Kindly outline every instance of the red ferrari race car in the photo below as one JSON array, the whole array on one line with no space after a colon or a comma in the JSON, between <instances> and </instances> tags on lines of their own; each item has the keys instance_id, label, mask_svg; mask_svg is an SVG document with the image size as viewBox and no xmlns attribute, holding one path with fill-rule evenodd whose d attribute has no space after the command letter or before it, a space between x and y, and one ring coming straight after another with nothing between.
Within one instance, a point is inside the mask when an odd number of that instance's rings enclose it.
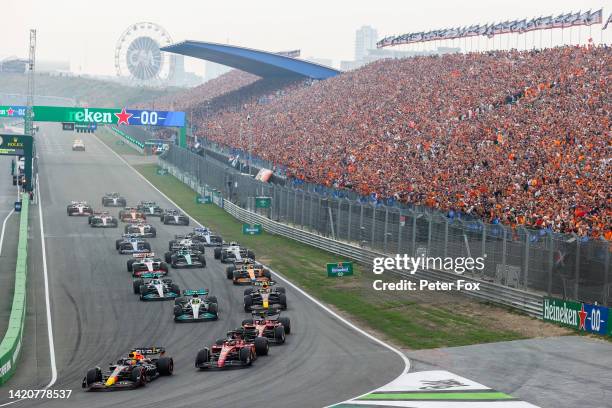
<instances>
[{"instance_id":1,"label":"red ferrari race car","mask_svg":"<svg viewBox=\"0 0 612 408\"><path fill-rule=\"evenodd\" d=\"M262 337L267 338L269 342L277 344L284 344L286 337L291 331L291 323L289 317L280 317L280 308L272 308L268 310L261 308L252 308L252 319L246 319L241 322L247 338L253 338Z\"/></svg>"},{"instance_id":2,"label":"red ferrari race car","mask_svg":"<svg viewBox=\"0 0 612 408\"><path fill-rule=\"evenodd\" d=\"M145 214L134 207L125 207L124 209L120 210L119 214L119 218L122 222L133 223L139 223L147 220Z\"/></svg>"},{"instance_id":3,"label":"red ferrari race car","mask_svg":"<svg viewBox=\"0 0 612 408\"><path fill-rule=\"evenodd\" d=\"M134 389L145 385L161 376L168 376L173 374L173 359L165 356L165 349L162 347L139 347L131 350L127 356L118 360L116 364L109 364L109 371L102 371L100 367L90 368L82 382L82 387L89 391L99 391L123 389Z\"/></svg>"},{"instance_id":4,"label":"red ferrari race car","mask_svg":"<svg viewBox=\"0 0 612 408\"><path fill-rule=\"evenodd\" d=\"M195 367L201 369L217 368L246 367L250 366L257 357L268 354L269 346L268 338L262 337L257 337L253 339L246 335L244 329L240 328L235 330L229 331L226 338L217 340L210 348L206 347L200 350L196 356Z\"/></svg>"}]
</instances>

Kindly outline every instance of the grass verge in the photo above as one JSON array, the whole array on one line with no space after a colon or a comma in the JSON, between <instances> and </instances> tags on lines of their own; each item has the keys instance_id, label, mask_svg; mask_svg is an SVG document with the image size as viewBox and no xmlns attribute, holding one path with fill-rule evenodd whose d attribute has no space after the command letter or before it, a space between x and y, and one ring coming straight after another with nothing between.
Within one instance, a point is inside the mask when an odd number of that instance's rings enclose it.
<instances>
[{"instance_id":1,"label":"grass verge","mask_svg":"<svg viewBox=\"0 0 612 408\"><path fill-rule=\"evenodd\" d=\"M107 145L116 152L121 155L128 155L132 156L136 155L141 156L143 155L137 150L129 145L129 142L125 141L120 137L111 131L111 130L104 127L101 127L96 130L96 135L101 141Z\"/></svg>"},{"instance_id":2,"label":"grass verge","mask_svg":"<svg viewBox=\"0 0 612 408\"><path fill-rule=\"evenodd\" d=\"M260 260L281 273L304 290L384 338L401 347L417 349L464 345L526 338L526 334L508 328L499 321L504 319L503 310L457 296L443 295L437 300L437 294L428 293L425 297L411 292L378 292L371 288L375 275L356 264L355 276L340 278L326 278L325 263L342 261L338 256L283 237L264 233L258 236L242 235L241 228L242 224L214 204L196 204L195 199L196 193L171 175L160 176L156 174L156 164L134 165L141 174L200 222L221 234L225 240L235 240L254 250ZM386 276L384 281L394 281L392 277ZM520 315L521 319L534 320Z\"/></svg>"}]
</instances>

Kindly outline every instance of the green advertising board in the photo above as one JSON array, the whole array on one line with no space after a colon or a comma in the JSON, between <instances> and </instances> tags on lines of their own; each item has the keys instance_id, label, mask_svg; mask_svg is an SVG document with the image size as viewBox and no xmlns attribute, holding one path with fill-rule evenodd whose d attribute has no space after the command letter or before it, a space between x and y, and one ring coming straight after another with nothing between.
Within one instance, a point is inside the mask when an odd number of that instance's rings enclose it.
<instances>
[{"instance_id":1,"label":"green advertising board","mask_svg":"<svg viewBox=\"0 0 612 408\"><path fill-rule=\"evenodd\" d=\"M210 195L206 195L202 196L203 195L197 195L196 198L196 203L199 204L211 204L212 202L212 198Z\"/></svg>"},{"instance_id":2,"label":"green advertising board","mask_svg":"<svg viewBox=\"0 0 612 408\"><path fill-rule=\"evenodd\" d=\"M261 224L252 224L244 223L242 226L242 233L245 235L260 235L262 232L262 228Z\"/></svg>"},{"instance_id":3,"label":"green advertising board","mask_svg":"<svg viewBox=\"0 0 612 408\"><path fill-rule=\"evenodd\" d=\"M612 326L607 322L611 314L609 308L603 306L569 300L565 300L549 297L545 297L543 301L542 319L546 321L570 327L578 331L583 331L603 335L612 335Z\"/></svg>"},{"instance_id":4,"label":"green advertising board","mask_svg":"<svg viewBox=\"0 0 612 408\"><path fill-rule=\"evenodd\" d=\"M32 182L32 171L33 139L31 136L21 135L0 135L0 155L17 156L23 156L25 159L24 168L25 184L24 188L28 191L32 190L31 180ZM14 177L18 177L15 174Z\"/></svg>"},{"instance_id":5,"label":"green advertising board","mask_svg":"<svg viewBox=\"0 0 612 408\"><path fill-rule=\"evenodd\" d=\"M270 208L271 206L271 197L255 197L255 208Z\"/></svg>"},{"instance_id":6,"label":"green advertising board","mask_svg":"<svg viewBox=\"0 0 612 408\"><path fill-rule=\"evenodd\" d=\"M353 263L349 261L333 263L327 263L327 277L334 277L353 276Z\"/></svg>"},{"instance_id":7,"label":"green advertising board","mask_svg":"<svg viewBox=\"0 0 612 408\"><path fill-rule=\"evenodd\" d=\"M163 168L157 168L156 173L157 175L164 176L168 174L168 170Z\"/></svg>"}]
</instances>

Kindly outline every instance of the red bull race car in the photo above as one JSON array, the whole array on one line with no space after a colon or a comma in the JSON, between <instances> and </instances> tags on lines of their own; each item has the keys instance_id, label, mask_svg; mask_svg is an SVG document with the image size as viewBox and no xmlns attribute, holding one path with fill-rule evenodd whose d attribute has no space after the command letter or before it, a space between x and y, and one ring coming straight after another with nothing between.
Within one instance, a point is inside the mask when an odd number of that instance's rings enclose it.
<instances>
[{"instance_id":1,"label":"red bull race car","mask_svg":"<svg viewBox=\"0 0 612 408\"><path fill-rule=\"evenodd\" d=\"M253 287L244 289L244 310L247 312L260 308L264 310L275 308L286 309L287 307L287 301L284 287L275 286L275 281L262 281L260 282L254 282Z\"/></svg>"},{"instance_id":2,"label":"red bull race car","mask_svg":"<svg viewBox=\"0 0 612 408\"><path fill-rule=\"evenodd\" d=\"M173 359L165 355L165 349L162 347L139 347L131 350L126 357L122 357L114 364L109 364L109 369L104 371L99 367L95 367L88 370L85 377L82 382L82 387L88 391L102 391L124 389L132 389L141 387L161 376L167 376L172 375L174 366Z\"/></svg>"}]
</instances>

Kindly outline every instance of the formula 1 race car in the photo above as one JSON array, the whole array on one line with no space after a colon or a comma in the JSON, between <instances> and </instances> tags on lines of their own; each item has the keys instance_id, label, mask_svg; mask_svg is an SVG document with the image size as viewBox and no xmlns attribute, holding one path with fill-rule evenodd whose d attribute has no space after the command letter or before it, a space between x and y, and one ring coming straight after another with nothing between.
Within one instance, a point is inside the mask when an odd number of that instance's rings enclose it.
<instances>
[{"instance_id":1,"label":"formula 1 race car","mask_svg":"<svg viewBox=\"0 0 612 408\"><path fill-rule=\"evenodd\" d=\"M155 273L159 275L164 275L168 274L168 264L159 258L154 257L154 253L150 252L146 252L144 253L140 253L134 254L133 258L127 261L127 268L128 272L131 272L134 277L138 277L146 273Z\"/></svg>"},{"instance_id":2,"label":"formula 1 race car","mask_svg":"<svg viewBox=\"0 0 612 408\"><path fill-rule=\"evenodd\" d=\"M75 139L73 142L72 146L72 150L75 151L86 151L84 143L81 139Z\"/></svg>"},{"instance_id":3,"label":"formula 1 race car","mask_svg":"<svg viewBox=\"0 0 612 408\"><path fill-rule=\"evenodd\" d=\"M163 213L163 212L162 208L153 201L142 201L137 204L137 209L143 213L147 216L160 217Z\"/></svg>"},{"instance_id":4,"label":"formula 1 race car","mask_svg":"<svg viewBox=\"0 0 612 408\"><path fill-rule=\"evenodd\" d=\"M173 374L173 358L165 356L165 349L162 347L139 347L131 350L127 356L119 359L116 364L109 364L109 371L102 371L100 367L90 368L82 382L82 387L87 390L92 391L123 389L131 389L143 386L161 376L168 376Z\"/></svg>"},{"instance_id":5,"label":"formula 1 race car","mask_svg":"<svg viewBox=\"0 0 612 408\"><path fill-rule=\"evenodd\" d=\"M112 192L110 193L106 193L102 198L102 205L106 207L126 207L127 203L126 199L116 192Z\"/></svg>"},{"instance_id":6,"label":"formula 1 race car","mask_svg":"<svg viewBox=\"0 0 612 408\"><path fill-rule=\"evenodd\" d=\"M197 227L193 229L193 232L188 234L183 237L188 238L201 243L209 247L219 247L223 245L223 241L221 236L213 234L208 228L204 227Z\"/></svg>"},{"instance_id":7,"label":"formula 1 race car","mask_svg":"<svg viewBox=\"0 0 612 408\"><path fill-rule=\"evenodd\" d=\"M95 212L88 217L88 222L91 227L103 227L101 228L109 227L114 228L118 227L118 222L117 218L105 211L101 212Z\"/></svg>"},{"instance_id":8,"label":"formula 1 race car","mask_svg":"<svg viewBox=\"0 0 612 408\"><path fill-rule=\"evenodd\" d=\"M175 239L170 241L168 246L170 252L174 252L180 249L186 249L184 248L196 250L204 254L206 246L198 241L192 238L188 238L187 236L179 235L175 235Z\"/></svg>"},{"instance_id":9,"label":"formula 1 race car","mask_svg":"<svg viewBox=\"0 0 612 408\"><path fill-rule=\"evenodd\" d=\"M128 254L145 253L151 252L151 246L146 240L142 238L136 237L130 234L123 234L121 239L116 240L116 248L120 254Z\"/></svg>"},{"instance_id":10,"label":"formula 1 race car","mask_svg":"<svg viewBox=\"0 0 612 408\"><path fill-rule=\"evenodd\" d=\"M185 226L189 225L189 217L177 210L165 210L160 218L161 222L167 225L185 225Z\"/></svg>"},{"instance_id":11,"label":"formula 1 race car","mask_svg":"<svg viewBox=\"0 0 612 408\"><path fill-rule=\"evenodd\" d=\"M143 273L141 277L133 281L133 290L135 294L139 294L142 301L157 300L166 300L178 298L180 295L180 290L178 285L173 283L171 279L167 278L161 278L159 273Z\"/></svg>"},{"instance_id":12,"label":"formula 1 race car","mask_svg":"<svg viewBox=\"0 0 612 408\"><path fill-rule=\"evenodd\" d=\"M196 290L184 290L182 297L175 299L174 314L174 320L177 322L192 322L214 320L218 320L218 303L216 297L208 295L208 290L202 289Z\"/></svg>"},{"instance_id":13,"label":"formula 1 race car","mask_svg":"<svg viewBox=\"0 0 612 408\"><path fill-rule=\"evenodd\" d=\"M240 261L245 258L249 258L255 261L255 253L247 248L241 247L238 243L234 242L230 242L229 244L225 244L221 247L216 247L214 250L214 255L215 259L219 259L223 263L230 263L236 261Z\"/></svg>"},{"instance_id":14,"label":"formula 1 race car","mask_svg":"<svg viewBox=\"0 0 612 408\"><path fill-rule=\"evenodd\" d=\"M290 334L291 330L291 325L289 317L280 317L280 311L278 308L274 308L266 310L254 308L252 312L252 318L243 320L242 325L243 328L247 337L266 337L270 343L281 344L285 342L287 334Z\"/></svg>"},{"instance_id":15,"label":"formula 1 race car","mask_svg":"<svg viewBox=\"0 0 612 408\"><path fill-rule=\"evenodd\" d=\"M140 223L146 220L146 216L135 208L133 207L126 207L119 211L119 218L122 222L133 223Z\"/></svg>"},{"instance_id":16,"label":"formula 1 race car","mask_svg":"<svg viewBox=\"0 0 612 408\"><path fill-rule=\"evenodd\" d=\"M170 264L174 268L202 268L206 267L206 260L204 254L199 251L193 250L187 248L183 248L173 252L168 252L165 254L166 262Z\"/></svg>"},{"instance_id":17,"label":"formula 1 race car","mask_svg":"<svg viewBox=\"0 0 612 408\"><path fill-rule=\"evenodd\" d=\"M234 330L228 332L226 338L217 340L215 344L210 347L206 347L200 350L197 354L195 362L195 367L201 369L217 368L240 367L249 367L258 356L267 355L269 350L269 343L266 337L258 337L254 339L247 339L243 328Z\"/></svg>"},{"instance_id":18,"label":"formula 1 race car","mask_svg":"<svg viewBox=\"0 0 612 408\"><path fill-rule=\"evenodd\" d=\"M140 222L135 224L127 224L124 229L125 233L145 238L156 238L156 228L150 224Z\"/></svg>"},{"instance_id":19,"label":"formula 1 race car","mask_svg":"<svg viewBox=\"0 0 612 408\"><path fill-rule=\"evenodd\" d=\"M271 282L271 272L266 268L258 264L247 264L238 269L231 269L232 266L228 267L229 271L226 272L228 277L231 270L231 278L234 285L247 284L253 284L257 282Z\"/></svg>"},{"instance_id":20,"label":"formula 1 race car","mask_svg":"<svg viewBox=\"0 0 612 408\"><path fill-rule=\"evenodd\" d=\"M246 288L244 292L244 310L249 313L251 310L260 308L265 310L271 308L280 308L284 310L287 308L287 301L284 287L280 287L274 286L276 282L270 281L268 282L265 281L261 282L255 282L251 288Z\"/></svg>"},{"instance_id":21,"label":"formula 1 race car","mask_svg":"<svg viewBox=\"0 0 612 408\"><path fill-rule=\"evenodd\" d=\"M72 201L67 207L67 216L91 216L94 212L92 207L84 201Z\"/></svg>"}]
</instances>

